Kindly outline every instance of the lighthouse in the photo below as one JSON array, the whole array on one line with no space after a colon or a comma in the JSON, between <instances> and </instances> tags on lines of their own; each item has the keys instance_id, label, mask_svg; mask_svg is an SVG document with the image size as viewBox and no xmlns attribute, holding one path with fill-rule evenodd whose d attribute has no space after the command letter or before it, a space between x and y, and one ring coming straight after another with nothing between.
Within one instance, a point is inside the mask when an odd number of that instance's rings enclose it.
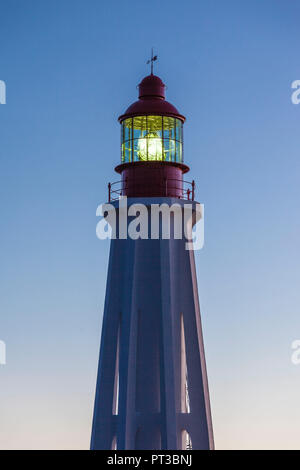
<instances>
[{"instance_id":1,"label":"lighthouse","mask_svg":"<svg viewBox=\"0 0 300 470\"><path fill-rule=\"evenodd\" d=\"M145 77L138 86L139 97L119 118L121 130L121 160L115 169L119 176L119 181L108 185L108 206L117 216L111 244L107 280L91 442L91 449L140 450L214 449L213 433L194 255L190 240L193 227L201 217L195 199L195 183L186 180L189 168L183 161L183 126L186 118L165 98L165 84L150 68L152 73ZM140 235L130 236L129 226L135 214L145 213L146 228L139 227ZM153 210L158 217L154 221Z\"/></svg>"}]
</instances>

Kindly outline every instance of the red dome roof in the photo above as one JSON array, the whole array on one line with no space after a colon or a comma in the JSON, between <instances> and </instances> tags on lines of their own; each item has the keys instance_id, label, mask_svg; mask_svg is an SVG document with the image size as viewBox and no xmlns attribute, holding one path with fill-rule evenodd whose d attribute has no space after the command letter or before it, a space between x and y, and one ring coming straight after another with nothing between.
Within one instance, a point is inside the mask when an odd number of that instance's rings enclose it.
<instances>
[{"instance_id":1,"label":"red dome roof","mask_svg":"<svg viewBox=\"0 0 300 470\"><path fill-rule=\"evenodd\" d=\"M165 99L165 86L161 79L157 76L153 75L149 75L144 78L139 85L139 98L143 98L145 99L148 97L153 98L153 97Z\"/></svg>"},{"instance_id":2,"label":"red dome roof","mask_svg":"<svg viewBox=\"0 0 300 470\"><path fill-rule=\"evenodd\" d=\"M123 115L119 116L119 122L130 117L140 115L149 115L153 114L164 115L178 118L184 122L185 117L181 115L174 105L165 100L165 85L159 77L154 75L149 75L144 78L139 85L139 100L130 105Z\"/></svg>"}]
</instances>

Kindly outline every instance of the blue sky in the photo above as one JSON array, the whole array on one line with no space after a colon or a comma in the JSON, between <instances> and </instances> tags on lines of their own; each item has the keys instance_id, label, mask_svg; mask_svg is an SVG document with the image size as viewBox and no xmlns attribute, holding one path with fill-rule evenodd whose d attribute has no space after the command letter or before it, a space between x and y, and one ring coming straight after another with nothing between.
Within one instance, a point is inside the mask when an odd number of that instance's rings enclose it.
<instances>
[{"instance_id":1,"label":"blue sky","mask_svg":"<svg viewBox=\"0 0 300 470\"><path fill-rule=\"evenodd\" d=\"M154 69L167 85L167 97L187 118L184 131L185 159L197 184L197 199L205 205L205 245L196 258L216 445L219 449L256 448L299 448L299 402L300 368L291 363L291 341L300 338L299 291L299 147L300 107L291 103L291 83L300 77L300 64L298 56L300 4L296 2L273 0L240 2L232 0L125 2L118 1L72 0L2 0L0 8L0 77L7 85L7 105L0 105L0 189L1 193L0 338L7 343L7 365L0 367L0 448L88 448L89 444L108 256L109 243L96 239L96 207L107 199L107 182L119 179L113 170L119 161L119 125L116 119L137 96L136 86L148 72L146 64L152 45L160 57Z\"/></svg>"}]
</instances>

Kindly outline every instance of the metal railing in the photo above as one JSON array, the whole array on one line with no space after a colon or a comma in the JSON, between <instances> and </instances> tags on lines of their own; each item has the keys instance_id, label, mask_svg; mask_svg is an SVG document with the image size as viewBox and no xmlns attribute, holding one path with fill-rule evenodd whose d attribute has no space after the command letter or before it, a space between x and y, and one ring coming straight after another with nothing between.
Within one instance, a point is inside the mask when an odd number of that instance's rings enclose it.
<instances>
[{"instance_id":1,"label":"metal railing","mask_svg":"<svg viewBox=\"0 0 300 470\"><path fill-rule=\"evenodd\" d=\"M171 178L167 178L160 186L155 184L155 188L160 188L166 197L177 197L185 200L194 201L195 195L195 181L189 181L178 179ZM125 195L127 191L127 189L132 188L132 180L128 185L128 180L123 180L111 183L110 181L108 184L108 198L109 202L113 201L118 200L120 196ZM180 185L177 184L180 183Z\"/></svg>"}]
</instances>

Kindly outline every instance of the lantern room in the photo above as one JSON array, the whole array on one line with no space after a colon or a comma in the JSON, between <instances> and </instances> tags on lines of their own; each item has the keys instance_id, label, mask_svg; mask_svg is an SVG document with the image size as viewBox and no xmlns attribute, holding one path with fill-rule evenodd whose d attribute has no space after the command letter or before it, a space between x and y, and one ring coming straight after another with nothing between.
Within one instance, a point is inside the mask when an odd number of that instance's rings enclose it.
<instances>
[{"instance_id":1,"label":"lantern room","mask_svg":"<svg viewBox=\"0 0 300 470\"><path fill-rule=\"evenodd\" d=\"M184 183L182 175L190 170L183 162L183 126L185 119L173 105L165 99L165 85L158 76L151 74L143 79L139 85L139 99L128 107L124 114L119 117L121 128L121 162L115 169L121 176L120 188L112 190L109 195L113 192L114 198L121 195L132 197L176 197L183 198L185 194Z\"/></svg>"},{"instance_id":2,"label":"lantern room","mask_svg":"<svg viewBox=\"0 0 300 470\"><path fill-rule=\"evenodd\" d=\"M132 117L125 119L121 122L121 159L122 163L136 162L141 161L152 161L183 162L183 124L181 120L174 117L158 115L145 115Z\"/></svg>"}]
</instances>

